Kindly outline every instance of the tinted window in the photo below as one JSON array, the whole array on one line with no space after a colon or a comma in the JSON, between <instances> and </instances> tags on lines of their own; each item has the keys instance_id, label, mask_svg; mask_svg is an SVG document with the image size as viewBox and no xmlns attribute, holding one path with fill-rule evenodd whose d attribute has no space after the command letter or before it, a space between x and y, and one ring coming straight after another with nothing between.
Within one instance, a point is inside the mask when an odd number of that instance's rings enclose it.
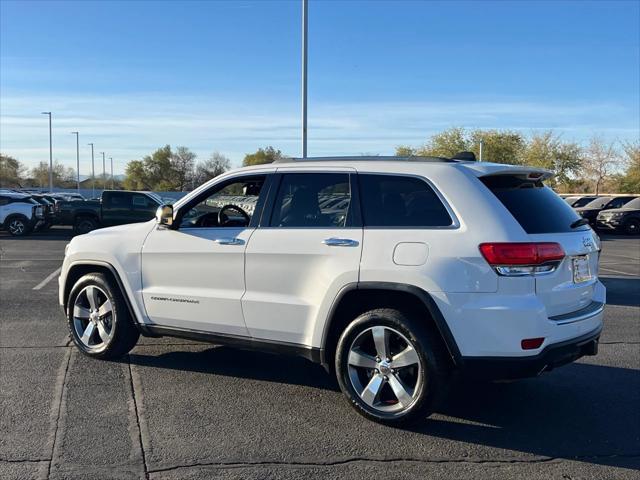
<instances>
[{"instance_id":1,"label":"tinted window","mask_svg":"<svg viewBox=\"0 0 640 480\"><path fill-rule=\"evenodd\" d=\"M365 174L359 174L359 181L363 214L364 227L440 227L452 225L452 220L444 205L428 183L418 178L401 176Z\"/></svg>"},{"instance_id":2,"label":"tinted window","mask_svg":"<svg viewBox=\"0 0 640 480\"><path fill-rule=\"evenodd\" d=\"M581 198L574 202L571 206L575 208L579 208L585 206L596 198L597 197L585 197Z\"/></svg>"},{"instance_id":3,"label":"tinted window","mask_svg":"<svg viewBox=\"0 0 640 480\"><path fill-rule=\"evenodd\" d=\"M6 204L10 203L8 198L6 197L0 197L0 205L8 205Z\"/></svg>"},{"instance_id":4,"label":"tinted window","mask_svg":"<svg viewBox=\"0 0 640 480\"><path fill-rule=\"evenodd\" d=\"M285 174L282 179L275 202L271 225L277 227L319 227L334 228L347 226L350 219L351 194L348 174L302 173L304 174Z\"/></svg>"},{"instance_id":5,"label":"tinted window","mask_svg":"<svg viewBox=\"0 0 640 480\"><path fill-rule=\"evenodd\" d=\"M525 179L509 175L484 176L480 179L502 203L528 234L569 232L589 229L588 225L571 229L570 225L580 218L573 209L548 187L544 186L542 182Z\"/></svg>"},{"instance_id":6,"label":"tinted window","mask_svg":"<svg viewBox=\"0 0 640 480\"><path fill-rule=\"evenodd\" d=\"M132 203L133 207L144 208L144 209L149 208L157 207L157 203L152 200L144 195L134 195L132 198Z\"/></svg>"}]
</instances>

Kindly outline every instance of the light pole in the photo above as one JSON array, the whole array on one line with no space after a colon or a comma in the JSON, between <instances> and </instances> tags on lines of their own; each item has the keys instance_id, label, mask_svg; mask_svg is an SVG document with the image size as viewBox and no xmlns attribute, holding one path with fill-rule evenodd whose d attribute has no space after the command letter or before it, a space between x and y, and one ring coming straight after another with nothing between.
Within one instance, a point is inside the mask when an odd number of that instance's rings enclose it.
<instances>
[{"instance_id":1,"label":"light pole","mask_svg":"<svg viewBox=\"0 0 640 480\"><path fill-rule=\"evenodd\" d=\"M482 138L479 142L479 161L482 162L483 158L483 142Z\"/></svg>"},{"instance_id":2,"label":"light pole","mask_svg":"<svg viewBox=\"0 0 640 480\"><path fill-rule=\"evenodd\" d=\"M102 179L103 183L102 187L104 191L105 188L106 182L106 177L105 158L105 152L100 152L102 156L103 170L103 174Z\"/></svg>"},{"instance_id":3,"label":"light pole","mask_svg":"<svg viewBox=\"0 0 640 480\"><path fill-rule=\"evenodd\" d=\"M92 143L88 143L91 147L92 168L92 198L95 198L95 174L94 153L94 144Z\"/></svg>"},{"instance_id":4,"label":"light pole","mask_svg":"<svg viewBox=\"0 0 640 480\"><path fill-rule=\"evenodd\" d=\"M80 184L79 163L79 132L75 131L70 133L76 135L76 145L77 167L76 171L77 175L77 190L79 194L80 188Z\"/></svg>"},{"instance_id":5,"label":"light pole","mask_svg":"<svg viewBox=\"0 0 640 480\"><path fill-rule=\"evenodd\" d=\"M52 125L51 112L40 112L44 115L48 115L49 123L49 155L50 159L49 166L49 191L53 193L53 169L52 171L53 166L52 157Z\"/></svg>"},{"instance_id":6,"label":"light pole","mask_svg":"<svg viewBox=\"0 0 640 480\"><path fill-rule=\"evenodd\" d=\"M302 0L302 79L302 158L307 158L307 61L308 43L307 39L308 25L308 0Z\"/></svg>"},{"instance_id":7,"label":"light pole","mask_svg":"<svg viewBox=\"0 0 640 480\"><path fill-rule=\"evenodd\" d=\"M111 157L109 157L110 161L111 179L111 185L112 191L114 188L114 184L113 167L113 158Z\"/></svg>"}]
</instances>

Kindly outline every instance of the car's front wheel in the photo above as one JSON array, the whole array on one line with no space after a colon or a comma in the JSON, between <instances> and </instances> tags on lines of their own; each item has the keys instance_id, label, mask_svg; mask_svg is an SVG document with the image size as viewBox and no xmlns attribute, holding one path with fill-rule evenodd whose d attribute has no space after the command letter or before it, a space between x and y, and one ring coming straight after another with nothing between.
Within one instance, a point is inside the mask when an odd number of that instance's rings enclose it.
<instances>
[{"instance_id":1,"label":"car's front wheel","mask_svg":"<svg viewBox=\"0 0 640 480\"><path fill-rule=\"evenodd\" d=\"M354 408L367 418L386 424L398 424L429 415L445 395L449 381L449 374L445 358L431 331L421 322L415 321L396 309L375 309L361 315L346 328L338 342L335 361L336 373L340 387Z\"/></svg>"},{"instance_id":2,"label":"car's front wheel","mask_svg":"<svg viewBox=\"0 0 640 480\"><path fill-rule=\"evenodd\" d=\"M633 219L629 219L624 225L623 228L625 233L629 235L633 235L638 234L640 233L640 221L639 219L631 218Z\"/></svg>"},{"instance_id":3,"label":"car's front wheel","mask_svg":"<svg viewBox=\"0 0 640 480\"><path fill-rule=\"evenodd\" d=\"M67 307L67 316L69 332L75 344L79 350L88 356L105 359L118 358L128 353L135 346L140 334L134 325L121 291L111 280L101 273L93 273L81 277L74 286L69 297Z\"/></svg>"}]
</instances>

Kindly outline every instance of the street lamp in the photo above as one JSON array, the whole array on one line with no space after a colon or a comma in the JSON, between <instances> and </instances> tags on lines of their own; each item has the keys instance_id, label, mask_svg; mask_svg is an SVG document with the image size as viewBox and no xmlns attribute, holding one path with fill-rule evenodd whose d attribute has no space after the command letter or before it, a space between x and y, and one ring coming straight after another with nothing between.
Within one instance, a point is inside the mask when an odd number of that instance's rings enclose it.
<instances>
[{"instance_id":1,"label":"street lamp","mask_svg":"<svg viewBox=\"0 0 640 480\"><path fill-rule=\"evenodd\" d=\"M70 133L76 135L76 145L77 167L76 171L77 175L77 188L78 194L80 191L80 184L79 163L79 132L75 131Z\"/></svg>"},{"instance_id":2,"label":"street lamp","mask_svg":"<svg viewBox=\"0 0 640 480\"><path fill-rule=\"evenodd\" d=\"M308 43L307 39L308 25L308 0L302 0L302 79L302 158L307 158L307 63Z\"/></svg>"},{"instance_id":3,"label":"street lamp","mask_svg":"<svg viewBox=\"0 0 640 480\"><path fill-rule=\"evenodd\" d=\"M49 166L49 191L53 193L53 174L52 167L53 169L52 154L52 125L51 112L40 112L44 115L48 115L49 123L49 155L50 159Z\"/></svg>"},{"instance_id":4,"label":"street lamp","mask_svg":"<svg viewBox=\"0 0 640 480\"><path fill-rule=\"evenodd\" d=\"M95 175L94 154L94 144L92 143L88 143L91 147L92 168L92 190L93 190L92 194L92 198L95 198Z\"/></svg>"},{"instance_id":5,"label":"street lamp","mask_svg":"<svg viewBox=\"0 0 640 480\"><path fill-rule=\"evenodd\" d=\"M105 152L100 152L102 156L103 170L102 182L103 182L102 186L103 190L105 189L106 181L106 176L105 157Z\"/></svg>"},{"instance_id":6,"label":"street lamp","mask_svg":"<svg viewBox=\"0 0 640 480\"><path fill-rule=\"evenodd\" d=\"M114 184L113 167L113 158L111 157L109 157L110 161L111 179L111 185L112 191L114 188Z\"/></svg>"}]
</instances>

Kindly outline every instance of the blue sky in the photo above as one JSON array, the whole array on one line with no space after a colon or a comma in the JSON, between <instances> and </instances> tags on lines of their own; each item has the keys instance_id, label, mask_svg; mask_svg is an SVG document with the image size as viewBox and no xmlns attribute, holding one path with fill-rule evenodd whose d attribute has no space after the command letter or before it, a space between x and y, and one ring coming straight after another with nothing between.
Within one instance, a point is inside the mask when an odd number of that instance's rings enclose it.
<instances>
[{"instance_id":1,"label":"blue sky","mask_svg":"<svg viewBox=\"0 0 640 480\"><path fill-rule=\"evenodd\" d=\"M595 133L612 140L638 139L640 127L640 1L545 2L309 1L309 155L378 153L391 155L398 144L421 144L428 135L451 126L518 129L526 134L542 129L554 129L565 138L582 142ZM113 158L118 174L129 159L138 158L165 144L189 146L202 160L216 149L238 164L245 153L270 144L291 155L300 155L300 1L114 2L0 1L0 149L31 166L48 158L47 118L39 112L51 110L54 115L54 158L75 166L75 137L68 132L81 131L81 174L89 158L88 141Z\"/></svg>"}]
</instances>

